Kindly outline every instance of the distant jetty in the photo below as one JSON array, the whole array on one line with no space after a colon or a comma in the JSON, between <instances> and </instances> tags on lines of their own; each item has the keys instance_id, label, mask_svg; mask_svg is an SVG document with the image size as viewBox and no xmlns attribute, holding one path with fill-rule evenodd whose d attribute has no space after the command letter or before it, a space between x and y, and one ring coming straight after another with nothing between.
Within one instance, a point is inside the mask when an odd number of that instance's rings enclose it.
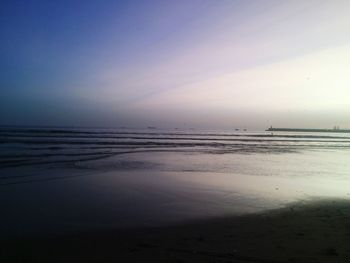
<instances>
[{"instance_id":1,"label":"distant jetty","mask_svg":"<svg viewBox=\"0 0 350 263\"><path fill-rule=\"evenodd\" d=\"M266 130L266 131L275 132L321 132L344 133L350 133L350 129L340 129L337 127L338 128L328 129L317 129L299 128L275 128L271 127L267 129Z\"/></svg>"}]
</instances>

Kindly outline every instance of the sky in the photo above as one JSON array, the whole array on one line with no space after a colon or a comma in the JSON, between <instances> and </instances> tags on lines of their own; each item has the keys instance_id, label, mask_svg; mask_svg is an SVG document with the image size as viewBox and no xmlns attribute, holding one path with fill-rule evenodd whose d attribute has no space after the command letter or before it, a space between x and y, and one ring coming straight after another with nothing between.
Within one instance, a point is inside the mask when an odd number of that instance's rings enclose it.
<instances>
[{"instance_id":1,"label":"sky","mask_svg":"<svg viewBox=\"0 0 350 263\"><path fill-rule=\"evenodd\" d=\"M136 127L152 126L174 128L230 129L235 128L263 129L271 126L282 127L331 128L335 125L350 129L350 1L298 0L289 1L271 0L198 0L88 1L4 0L0 8L0 125L18 125Z\"/></svg>"}]
</instances>

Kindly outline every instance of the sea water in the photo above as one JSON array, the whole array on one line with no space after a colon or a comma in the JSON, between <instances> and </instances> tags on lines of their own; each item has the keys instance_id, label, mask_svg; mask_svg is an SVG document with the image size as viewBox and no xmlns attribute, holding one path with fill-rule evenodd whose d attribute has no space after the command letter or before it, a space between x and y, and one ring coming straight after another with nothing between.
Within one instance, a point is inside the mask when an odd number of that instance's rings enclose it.
<instances>
[{"instance_id":1,"label":"sea water","mask_svg":"<svg viewBox=\"0 0 350 263\"><path fill-rule=\"evenodd\" d=\"M284 206L292 202L320 198L350 198L350 134L343 133L271 132L176 130L154 129L111 129L12 127L2 127L0 131L0 236L5 237L23 237L35 235L50 235L76 231L84 231L114 228L153 226L181 223L191 220L259 212Z\"/></svg>"}]
</instances>

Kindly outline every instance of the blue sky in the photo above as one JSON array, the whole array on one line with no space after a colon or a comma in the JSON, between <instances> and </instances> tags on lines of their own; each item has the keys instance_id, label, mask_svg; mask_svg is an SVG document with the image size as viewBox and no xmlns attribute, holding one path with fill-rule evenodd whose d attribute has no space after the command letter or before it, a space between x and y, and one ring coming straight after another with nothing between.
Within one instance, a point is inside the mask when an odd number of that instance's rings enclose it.
<instances>
[{"instance_id":1,"label":"blue sky","mask_svg":"<svg viewBox=\"0 0 350 263\"><path fill-rule=\"evenodd\" d=\"M0 124L32 125L155 126L173 127L185 124L196 127L213 128L243 126L260 129L271 124L275 126L350 127L350 109L348 103L350 80L348 72L350 68L350 4L346 1L204 1L195 0L191 1L4 1L0 10L0 31L2 40L0 44L0 85L1 93Z\"/></svg>"}]
</instances>

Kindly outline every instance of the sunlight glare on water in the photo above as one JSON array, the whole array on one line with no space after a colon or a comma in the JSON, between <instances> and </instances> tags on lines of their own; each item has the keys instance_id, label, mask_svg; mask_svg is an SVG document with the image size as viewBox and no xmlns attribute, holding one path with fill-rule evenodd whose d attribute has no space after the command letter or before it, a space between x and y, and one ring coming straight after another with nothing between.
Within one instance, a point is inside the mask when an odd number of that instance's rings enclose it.
<instances>
[{"instance_id":1,"label":"sunlight glare on water","mask_svg":"<svg viewBox=\"0 0 350 263\"><path fill-rule=\"evenodd\" d=\"M1 230L9 235L39 233L39 229L46 233L112 226L119 227L167 224L193 219L255 212L281 207L291 202L326 197L349 198L350 186L348 154L350 149L350 134L318 133L281 133L255 132L203 132L197 131L84 129L37 129L1 128L0 133L1 150L0 173L0 202L2 209Z\"/></svg>"}]
</instances>

